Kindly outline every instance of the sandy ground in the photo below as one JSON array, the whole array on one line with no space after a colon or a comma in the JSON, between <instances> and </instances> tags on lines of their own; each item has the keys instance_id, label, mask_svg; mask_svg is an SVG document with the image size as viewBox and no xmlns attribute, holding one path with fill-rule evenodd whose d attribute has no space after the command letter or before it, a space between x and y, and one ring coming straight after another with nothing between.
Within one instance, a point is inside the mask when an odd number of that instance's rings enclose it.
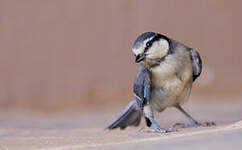
<instances>
[{"instance_id":1,"label":"sandy ground","mask_svg":"<svg viewBox=\"0 0 242 150\"><path fill-rule=\"evenodd\" d=\"M176 132L164 134L152 133L148 133L146 129L140 130L145 126L143 121L138 128L131 127L125 130L104 131L104 129L119 113L122 108L115 109L113 112L106 110L102 112L82 113L70 113L50 115L26 112L21 112L1 113L0 120L0 150L67 150L90 149L155 149L159 148L170 149L206 149L210 148L221 149L241 149L242 129L242 102L238 101L234 101L231 103L214 101L203 103L200 100L195 102L191 102L185 105L185 109L201 122L206 121L215 121L218 125L215 127L205 127L182 129ZM171 108L160 114L156 114L156 118L161 127L168 127L177 122L186 122L187 120L183 115L173 108Z\"/></svg>"}]
</instances>

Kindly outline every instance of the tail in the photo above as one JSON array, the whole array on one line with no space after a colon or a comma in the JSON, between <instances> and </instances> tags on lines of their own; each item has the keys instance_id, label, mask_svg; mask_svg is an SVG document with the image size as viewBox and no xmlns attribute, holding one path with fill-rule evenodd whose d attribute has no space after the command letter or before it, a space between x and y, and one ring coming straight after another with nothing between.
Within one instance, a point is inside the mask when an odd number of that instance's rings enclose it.
<instances>
[{"instance_id":1,"label":"tail","mask_svg":"<svg viewBox=\"0 0 242 150\"><path fill-rule=\"evenodd\" d=\"M119 127L121 129L125 129L126 127L131 125L138 126L140 122L142 114L142 107L139 100L135 98L129 103L120 115L116 120L116 121L107 127L109 130L114 129Z\"/></svg>"}]
</instances>

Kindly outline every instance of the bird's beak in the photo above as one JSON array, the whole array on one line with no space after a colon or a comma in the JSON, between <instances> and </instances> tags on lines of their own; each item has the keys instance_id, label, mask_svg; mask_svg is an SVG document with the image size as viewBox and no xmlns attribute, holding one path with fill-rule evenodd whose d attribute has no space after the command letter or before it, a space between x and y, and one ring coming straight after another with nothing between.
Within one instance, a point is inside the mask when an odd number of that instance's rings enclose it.
<instances>
[{"instance_id":1,"label":"bird's beak","mask_svg":"<svg viewBox=\"0 0 242 150\"><path fill-rule=\"evenodd\" d=\"M138 54L136 57L136 58L135 62L138 63L144 60L145 58L145 56L143 52L142 54Z\"/></svg>"}]
</instances>

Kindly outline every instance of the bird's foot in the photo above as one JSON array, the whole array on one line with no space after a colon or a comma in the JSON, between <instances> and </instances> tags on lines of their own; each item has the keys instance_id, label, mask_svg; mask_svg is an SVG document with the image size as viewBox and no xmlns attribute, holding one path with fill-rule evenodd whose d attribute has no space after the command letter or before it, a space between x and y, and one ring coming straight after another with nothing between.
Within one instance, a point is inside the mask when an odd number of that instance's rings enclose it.
<instances>
[{"instance_id":1,"label":"bird's foot","mask_svg":"<svg viewBox=\"0 0 242 150\"><path fill-rule=\"evenodd\" d=\"M166 128L168 129L161 128L153 128L149 127L148 129L147 127L147 132L154 133L164 133L175 132L178 131L174 128Z\"/></svg>"},{"instance_id":2,"label":"bird's foot","mask_svg":"<svg viewBox=\"0 0 242 150\"><path fill-rule=\"evenodd\" d=\"M169 132L165 129L161 128L154 128L156 129L149 127L147 130L147 132L158 133L166 133Z\"/></svg>"},{"instance_id":3,"label":"bird's foot","mask_svg":"<svg viewBox=\"0 0 242 150\"><path fill-rule=\"evenodd\" d=\"M207 121L199 124L201 125L199 126L205 127L216 126L215 122L211 121L212 122Z\"/></svg>"},{"instance_id":4,"label":"bird's foot","mask_svg":"<svg viewBox=\"0 0 242 150\"><path fill-rule=\"evenodd\" d=\"M197 122L193 124L179 123L174 124L171 128L178 129L179 128L183 128L198 127L206 127L215 126L217 125L213 122L209 122L205 121L207 122L199 123Z\"/></svg>"},{"instance_id":5,"label":"bird's foot","mask_svg":"<svg viewBox=\"0 0 242 150\"><path fill-rule=\"evenodd\" d=\"M160 128L154 128L150 127L146 128L144 127L140 129L139 128L139 132L143 132L143 131L151 133L164 133L171 132L171 131L166 129Z\"/></svg>"},{"instance_id":6,"label":"bird's foot","mask_svg":"<svg viewBox=\"0 0 242 150\"><path fill-rule=\"evenodd\" d=\"M183 123L177 123L171 126L173 127L170 127L176 129L183 128L187 128L192 127L199 126L199 124L196 125Z\"/></svg>"}]
</instances>

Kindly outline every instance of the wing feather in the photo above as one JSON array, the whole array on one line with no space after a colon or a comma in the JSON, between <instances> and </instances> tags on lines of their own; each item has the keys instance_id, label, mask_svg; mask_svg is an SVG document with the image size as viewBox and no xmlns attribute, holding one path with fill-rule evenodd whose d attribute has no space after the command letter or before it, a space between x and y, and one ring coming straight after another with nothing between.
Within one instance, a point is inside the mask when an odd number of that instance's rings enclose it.
<instances>
[{"instance_id":1,"label":"wing feather","mask_svg":"<svg viewBox=\"0 0 242 150\"><path fill-rule=\"evenodd\" d=\"M141 100L143 104L147 104L145 103L149 102L150 96L150 90L151 88L150 83L151 85L150 76L150 71L142 65L141 65L138 70L135 77L134 86L133 90L136 97L137 97Z\"/></svg>"},{"instance_id":2,"label":"wing feather","mask_svg":"<svg viewBox=\"0 0 242 150\"><path fill-rule=\"evenodd\" d=\"M193 73L193 81L195 81L200 75L202 71L202 62L201 58L199 54L196 50L191 49L190 51L191 61L192 59Z\"/></svg>"},{"instance_id":3,"label":"wing feather","mask_svg":"<svg viewBox=\"0 0 242 150\"><path fill-rule=\"evenodd\" d=\"M128 126L134 125L135 126L139 125L141 118L143 110L143 106L149 101L150 95L150 74L148 69L147 69L142 65L141 65L138 70L135 77L134 86L134 92L135 98L130 102L119 116L112 124L107 127L109 129L113 129L117 128L124 129Z\"/></svg>"}]
</instances>

